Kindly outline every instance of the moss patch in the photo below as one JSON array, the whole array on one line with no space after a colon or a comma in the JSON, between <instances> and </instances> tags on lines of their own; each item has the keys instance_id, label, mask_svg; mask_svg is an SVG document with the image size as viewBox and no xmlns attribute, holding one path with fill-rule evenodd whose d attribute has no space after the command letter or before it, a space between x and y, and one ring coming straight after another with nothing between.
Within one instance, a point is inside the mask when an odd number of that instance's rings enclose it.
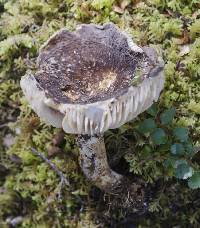
<instances>
[{"instance_id":1,"label":"moss patch","mask_svg":"<svg viewBox=\"0 0 200 228\"><path fill-rule=\"evenodd\" d=\"M109 1L91 0L87 1L57 0L44 1L34 0L0 0L0 7L1 20L0 33L0 154L1 169L5 171L0 177L0 227L8 227L8 223L18 216L23 217L18 227L127 227L131 224L140 227L164 227L167 223L170 228L175 226L188 227L198 227L200 215L198 190L191 190L187 185L187 181L176 180L173 166L174 162L171 158L170 145L166 144L170 138L169 131L177 127L185 127L189 130L189 134L192 145L198 146L200 137L200 114L199 110L200 92L200 6L198 0L179 0L175 1L153 0L142 1L138 0ZM101 24L110 21L116 23L120 28L130 33L134 40L140 45L149 45L162 49L165 62L165 72L166 78L165 89L156 107L141 115L135 121L122 126L119 130L108 131L105 136L110 163L117 171L127 174L137 182L141 181L145 183L145 188L147 192L147 209L130 215L118 205L112 206L113 199L89 184L83 175L78 165L78 150L75 145L73 137L65 134L64 142L55 146L54 139L59 131L42 123L31 110L24 99L18 82L28 68L34 69L39 47L56 31L63 27L73 30L78 23L97 23ZM173 105L176 110L176 115L168 129L160 126L168 137L164 144L154 146L148 141L153 138L148 133L140 132L137 128L145 119L152 118L159 126L161 113ZM30 153L30 146L35 148L49 157L50 148L54 148L54 155L51 159L63 172L70 181L70 188L63 189L61 199L58 198L60 180L52 170L42 161ZM194 169L198 170L200 161L198 152L190 159L181 156L178 160L185 159ZM4 140L9 133L12 137L9 144ZM173 147L173 152L181 149L177 145ZM193 179L198 180L195 173ZM159 114L152 115L155 111ZM190 180L190 186L194 186Z\"/></svg>"}]
</instances>

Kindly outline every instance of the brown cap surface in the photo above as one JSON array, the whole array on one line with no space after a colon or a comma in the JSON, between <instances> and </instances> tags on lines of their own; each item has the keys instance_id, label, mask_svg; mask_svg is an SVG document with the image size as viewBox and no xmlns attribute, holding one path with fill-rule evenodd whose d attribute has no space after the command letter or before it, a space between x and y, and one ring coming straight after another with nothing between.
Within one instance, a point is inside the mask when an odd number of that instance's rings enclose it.
<instances>
[{"instance_id":1,"label":"brown cap surface","mask_svg":"<svg viewBox=\"0 0 200 228\"><path fill-rule=\"evenodd\" d=\"M83 104L96 102L119 96L126 92L131 85L133 78L134 80L136 69L141 68L144 72L154 67L154 64L148 56L143 52L135 52L129 47L126 36L118 30L118 28L112 24L107 24L102 27L93 25L84 25L74 32L70 32L65 29L63 29L50 39L43 48L41 48L38 60L38 70L34 76L42 88L46 91L46 95L58 103L66 103Z\"/></svg>"}]
</instances>

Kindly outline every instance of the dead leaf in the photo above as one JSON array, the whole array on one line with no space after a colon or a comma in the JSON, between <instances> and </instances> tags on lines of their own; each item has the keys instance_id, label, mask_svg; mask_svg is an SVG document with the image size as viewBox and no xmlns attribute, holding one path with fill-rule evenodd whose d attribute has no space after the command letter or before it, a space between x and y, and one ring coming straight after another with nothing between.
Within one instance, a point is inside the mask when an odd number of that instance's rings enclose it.
<instances>
[{"instance_id":1,"label":"dead leaf","mask_svg":"<svg viewBox=\"0 0 200 228\"><path fill-rule=\"evenodd\" d=\"M125 0L120 3L120 7L123 11L130 3L130 1L126 0Z\"/></svg>"},{"instance_id":2,"label":"dead leaf","mask_svg":"<svg viewBox=\"0 0 200 228\"><path fill-rule=\"evenodd\" d=\"M178 39L174 39L176 44L181 45L187 44L190 43L190 38L189 34L187 30L184 30L182 36L182 38Z\"/></svg>"},{"instance_id":3,"label":"dead leaf","mask_svg":"<svg viewBox=\"0 0 200 228\"><path fill-rule=\"evenodd\" d=\"M119 7L120 6L114 5L113 7L113 11L117 13L122 14L124 13L124 10Z\"/></svg>"},{"instance_id":4,"label":"dead leaf","mask_svg":"<svg viewBox=\"0 0 200 228\"><path fill-rule=\"evenodd\" d=\"M92 13L90 11L87 3L82 3L81 5L81 9L83 13L87 16L92 16Z\"/></svg>"},{"instance_id":5,"label":"dead leaf","mask_svg":"<svg viewBox=\"0 0 200 228\"><path fill-rule=\"evenodd\" d=\"M60 148L56 146L51 146L47 149L48 153L48 157L51 158L49 157L54 157L58 154L61 154L62 151L61 148Z\"/></svg>"},{"instance_id":6,"label":"dead leaf","mask_svg":"<svg viewBox=\"0 0 200 228\"><path fill-rule=\"evenodd\" d=\"M113 7L113 11L119 13L119 14L123 14L125 9L130 3L130 1L126 0L124 0L119 3L121 4L115 5Z\"/></svg>"},{"instance_id":7,"label":"dead leaf","mask_svg":"<svg viewBox=\"0 0 200 228\"><path fill-rule=\"evenodd\" d=\"M133 5L136 5L142 1L140 0L132 0Z\"/></svg>"}]
</instances>

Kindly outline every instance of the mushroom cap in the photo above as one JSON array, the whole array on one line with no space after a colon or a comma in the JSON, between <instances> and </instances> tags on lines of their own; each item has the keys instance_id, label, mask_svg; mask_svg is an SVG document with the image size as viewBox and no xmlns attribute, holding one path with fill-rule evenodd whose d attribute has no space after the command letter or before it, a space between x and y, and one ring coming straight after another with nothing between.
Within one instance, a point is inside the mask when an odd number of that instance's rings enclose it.
<instances>
[{"instance_id":1,"label":"mushroom cap","mask_svg":"<svg viewBox=\"0 0 200 228\"><path fill-rule=\"evenodd\" d=\"M164 85L163 62L156 52L153 48L137 46L127 34L119 30L114 24L109 23L102 26L92 24L79 26L75 32L70 32L64 28L55 34L40 48L39 55L37 59L37 71L34 73L29 72L22 78L20 83L23 91L32 108L46 122L56 127L63 128L65 132L77 134L87 134L91 135L101 133L109 129L117 128L126 122L131 120L151 106L153 102L157 100Z\"/></svg>"}]
</instances>

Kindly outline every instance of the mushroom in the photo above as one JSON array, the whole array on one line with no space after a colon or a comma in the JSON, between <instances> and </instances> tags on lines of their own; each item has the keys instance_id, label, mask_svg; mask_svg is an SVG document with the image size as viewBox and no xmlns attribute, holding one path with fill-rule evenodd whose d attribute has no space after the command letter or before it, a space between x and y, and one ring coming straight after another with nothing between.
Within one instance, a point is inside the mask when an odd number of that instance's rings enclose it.
<instances>
[{"instance_id":1,"label":"mushroom","mask_svg":"<svg viewBox=\"0 0 200 228\"><path fill-rule=\"evenodd\" d=\"M150 107L154 101L158 100L160 93L164 86L163 61L153 48L137 46L127 34L121 31L113 23L107 23L102 26L91 24L86 24L80 25L73 33L66 29L62 29L55 34L40 48L37 60L37 69L35 73L29 72L21 78L21 87L26 98L37 115L47 123L59 128L63 128L66 133L77 134L76 138L80 151L80 165L87 178L95 185L106 192L117 194L121 194L130 195L132 183L124 176L113 171L109 166L107 158L103 135L106 130L118 128L122 125L131 120Z\"/></svg>"}]
</instances>

